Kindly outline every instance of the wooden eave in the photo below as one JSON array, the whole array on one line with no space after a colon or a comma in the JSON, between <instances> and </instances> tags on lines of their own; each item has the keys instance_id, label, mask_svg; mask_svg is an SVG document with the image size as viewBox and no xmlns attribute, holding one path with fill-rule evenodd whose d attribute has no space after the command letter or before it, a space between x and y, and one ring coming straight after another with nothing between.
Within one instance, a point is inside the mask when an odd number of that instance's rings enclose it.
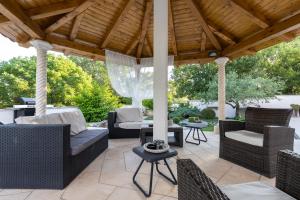
<instances>
[{"instance_id":1,"label":"wooden eave","mask_svg":"<svg viewBox=\"0 0 300 200\"><path fill-rule=\"evenodd\" d=\"M35 39L41 39L52 43L55 50L70 54L80 55L99 60L105 60L105 48L139 58L153 57L153 11L152 0L31 0L0 0L0 33L23 46L29 46L29 41ZM213 0L209 1L197 0L168 0L169 4L169 54L174 55L176 64L201 63L211 62L215 59L208 56L209 51L216 51L218 56L227 56L231 58L237 58L244 55L251 55L257 51L275 44L292 40L300 34L300 0L281 0L280 2L271 0Z\"/></svg>"}]
</instances>

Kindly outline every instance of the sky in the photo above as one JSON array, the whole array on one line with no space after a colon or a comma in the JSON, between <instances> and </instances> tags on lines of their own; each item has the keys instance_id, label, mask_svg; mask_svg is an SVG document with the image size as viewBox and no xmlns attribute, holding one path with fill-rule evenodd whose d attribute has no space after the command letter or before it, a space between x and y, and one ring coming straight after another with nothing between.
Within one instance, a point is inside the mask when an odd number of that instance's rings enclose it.
<instances>
[{"instance_id":1,"label":"sky","mask_svg":"<svg viewBox=\"0 0 300 200\"><path fill-rule=\"evenodd\" d=\"M34 48L33 47L27 48L22 47L17 44L19 43L13 42L9 39L5 37L0 34L0 61L7 61L12 58L14 57L18 57L35 56L36 54L36 52Z\"/></svg>"}]
</instances>

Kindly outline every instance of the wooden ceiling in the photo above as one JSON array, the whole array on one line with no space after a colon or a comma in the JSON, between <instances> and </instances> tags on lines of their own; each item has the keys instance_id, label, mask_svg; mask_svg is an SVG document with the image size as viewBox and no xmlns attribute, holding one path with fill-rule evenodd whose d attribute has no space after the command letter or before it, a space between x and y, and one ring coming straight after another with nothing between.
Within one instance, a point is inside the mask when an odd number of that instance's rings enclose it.
<instances>
[{"instance_id":1,"label":"wooden ceiling","mask_svg":"<svg viewBox=\"0 0 300 200\"><path fill-rule=\"evenodd\" d=\"M153 2L149 0L8 0L0 0L0 33L23 46L28 46L31 39L41 39L52 43L55 50L64 52L66 54L75 54L101 60L105 60L104 49L108 49L140 58L153 56ZM211 51L217 52L218 56L226 56L233 58L254 53L259 50L283 41L290 41L300 33L300 0L169 0L169 55L175 55L176 64L195 63L205 63L214 60L207 55Z\"/></svg>"}]
</instances>

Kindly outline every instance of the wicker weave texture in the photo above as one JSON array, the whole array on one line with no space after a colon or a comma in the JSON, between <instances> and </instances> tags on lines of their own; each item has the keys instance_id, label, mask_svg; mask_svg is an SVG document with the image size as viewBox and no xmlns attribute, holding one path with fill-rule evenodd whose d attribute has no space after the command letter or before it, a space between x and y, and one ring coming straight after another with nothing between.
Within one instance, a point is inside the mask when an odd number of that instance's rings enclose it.
<instances>
[{"instance_id":1,"label":"wicker weave texture","mask_svg":"<svg viewBox=\"0 0 300 200\"><path fill-rule=\"evenodd\" d=\"M278 153L277 174L276 183L276 187L297 199L300 199L300 155L288 150L283 150L285 151L281 151Z\"/></svg>"},{"instance_id":2,"label":"wicker weave texture","mask_svg":"<svg viewBox=\"0 0 300 200\"><path fill-rule=\"evenodd\" d=\"M229 200L229 198L214 184L212 180L203 173L197 166L194 162L188 159L181 159L177 161L178 186L178 199L181 200Z\"/></svg>"},{"instance_id":3,"label":"wicker weave texture","mask_svg":"<svg viewBox=\"0 0 300 200\"><path fill-rule=\"evenodd\" d=\"M245 121L246 121L245 125L245 129L251 131L259 133L263 133L264 129L264 127L270 125L283 126L288 127L289 125L290 119L292 115L292 109L277 109L261 108L257 108L249 107L246 109L245 116Z\"/></svg>"}]
</instances>

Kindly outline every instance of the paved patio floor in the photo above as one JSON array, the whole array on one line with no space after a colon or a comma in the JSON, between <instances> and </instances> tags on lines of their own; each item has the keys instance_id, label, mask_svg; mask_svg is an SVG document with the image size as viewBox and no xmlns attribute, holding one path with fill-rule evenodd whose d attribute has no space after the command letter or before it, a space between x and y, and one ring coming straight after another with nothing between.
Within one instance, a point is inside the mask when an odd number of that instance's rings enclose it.
<instances>
[{"instance_id":1,"label":"paved patio floor","mask_svg":"<svg viewBox=\"0 0 300 200\"><path fill-rule=\"evenodd\" d=\"M0 200L124 200L141 200L146 199L142 194L132 183L132 177L141 159L131 152L131 148L139 144L139 139L110 140L109 148L92 163L64 190L0 190ZM223 185L241 183L255 181L261 181L274 186L275 179L269 179L251 171L239 166L218 158L218 147L219 139L217 135L208 132L208 143L203 143L199 146L188 144L184 144L184 148L177 148L179 154L177 158L190 158L198 165L219 185ZM177 199L177 187L164 180L155 173L153 188L153 193L150 200L173 200ZM148 163L141 170L138 180L146 187L148 186L150 168ZM170 159L171 167L176 173L176 159ZM166 173L164 166L160 168ZM300 144L297 140L297 144L300 148Z\"/></svg>"}]
</instances>

